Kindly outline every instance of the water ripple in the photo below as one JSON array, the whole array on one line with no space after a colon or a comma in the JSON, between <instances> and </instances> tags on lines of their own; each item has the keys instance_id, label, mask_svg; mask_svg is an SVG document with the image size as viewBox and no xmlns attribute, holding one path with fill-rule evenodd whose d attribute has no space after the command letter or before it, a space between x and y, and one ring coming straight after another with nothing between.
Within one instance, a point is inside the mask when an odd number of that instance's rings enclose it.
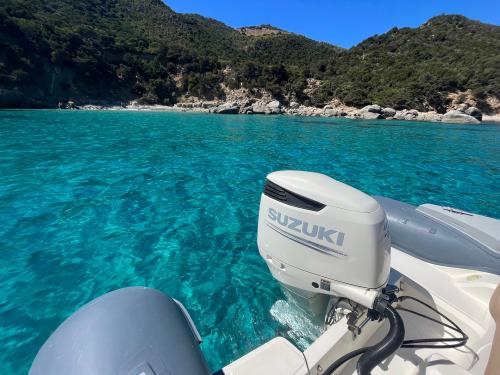
<instances>
[{"instance_id":1,"label":"water ripple","mask_svg":"<svg viewBox=\"0 0 500 375\"><path fill-rule=\"evenodd\" d=\"M191 313L204 339L202 347L214 371L278 334L282 334L304 347L321 331L302 316L294 314L283 293L271 277L256 248L256 227L260 193L267 173L280 169L300 169L322 172L372 194L384 195L414 204L429 202L451 206L496 217L500 215L499 195L500 127L495 125L467 126L401 122L358 122L341 119L225 116L161 113L119 113L52 111L2 111L0 115L0 344L0 373L25 374L38 348L63 319L84 303L110 290L131 285L144 285L157 288L182 301Z\"/></svg>"}]
</instances>

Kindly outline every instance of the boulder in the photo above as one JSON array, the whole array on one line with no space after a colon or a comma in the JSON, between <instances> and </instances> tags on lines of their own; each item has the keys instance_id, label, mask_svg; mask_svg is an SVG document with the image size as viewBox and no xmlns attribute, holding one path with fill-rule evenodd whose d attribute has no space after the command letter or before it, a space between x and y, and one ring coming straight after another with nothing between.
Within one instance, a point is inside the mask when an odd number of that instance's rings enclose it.
<instances>
[{"instance_id":1,"label":"boulder","mask_svg":"<svg viewBox=\"0 0 500 375\"><path fill-rule=\"evenodd\" d=\"M416 119L416 120L421 121L434 122L438 122L442 121L443 115L435 112L428 112L424 113L419 113Z\"/></svg>"},{"instance_id":2,"label":"boulder","mask_svg":"<svg viewBox=\"0 0 500 375\"><path fill-rule=\"evenodd\" d=\"M292 101L289 106L291 107L289 108L295 109L299 108L300 105L298 105L300 104L294 101Z\"/></svg>"},{"instance_id":3,"label":"boulder","mask_svg":"<svg viewBox=\"0 0 500 375\"><path fill-rule=\"evenodd\" d=\"M221 114L238 114L239 112L239 106L238 106L234 103L224 103L226 104L219 105L219 106L215 108L214 113Z\"/></svg>"},{"instance_id":4,"label":"boulder","mask_svg":"<svg viewBox=\"0 0 500 375\"><path fill-rule=\"evenodd\" d=\"M368 120L381 119L383 118L383 115L381 113L377 113L368 111L360 111L358 114L360 119Z\"/></svg>"},{"instance_id":5,"label":"boulder","mask_svg":"<svg viewBox=\"0 0 500 375\"><path fill-rule=\"evenodd\" d=\"M395 117L394 115L392 119L399 120L404 120L404 116L406 115L406 112L400 111L396 111Z\"/></svg>"},{"instance_id":6,"label":"boulder","mask_svg":"<svg viewBox=\"0 0 500 375\"><path fill-rule=\"evenodd\" d=\"M479 120L474 117L457 110L453 110L448 112L443 116L442 121L445 122L449 123L466 124L479 124L480 122Z\"/></svg>"},{"instance_id":7,"label":"boulder","mask_svg":"<svg viewBox=\"0 0 500 375\"><path fill-rule=\"evenodd\" d=\"M258 103L254 103L251 108L253 114L269 114L271 113L269 108L268 107L268 106L263 103L262 103L256 102Z\"/></svg>"},{"instance_id":8,"label":"boulder","mask_svg":"<svg viewBox=\"0 0 500 375\"><path fill-rule=\"evenodd\" d=\"M324 108L323 111L322 115L325 117L334 117L339 116L339 111L330 107L331 108Z\"/></svg>"},{"instance_id":9,"label":"boulder","mask_svg":"<svg viewBox=\"0 0 500 375\"><path fill-rule=\"evenodd\" d=\"M479 121L483 120L482 119L482 113L478 108L474 107L469 107L469 108L465 110L465 114L466 114L475 118Z\"/></svg>"},{"instance_id":10,"label":"boulder","mask_svg":"<svg viewBox=\"0 0 500 375\"><path fill-rule=\"evenodd\" d=\"M378 105L368 105L364 107L359 111L361 112L365 112L376 113L380 114L382 112L382 108Z\"/></svg>"},{"instance_id":11,"label":"boulder","mask_svg":"<svg viewBox=\"0 0 500 375\"><path fill-rule=\"evenodd\" d=\"M273 114L280 114L281 112L281 104L279 101L275 100L273 101L272 101L267 104L267 108L268 108L270 113Z\"/></svg>"},{"instance_id":12,"label":"boulder","mask_svg":"<svg viewBox=\"0 0 500 375\"><path fill-rule=\"evenodd\" d=\"M397 111L393 117L393 119L400 120L412 121L417 119L419 114L418 111L414 110L409 110L403 109L405 110Z\"/></svg>"},{"instance_id":13,"label":"boulder","mask_svg":"<svg viewBox=\"0 0 500 375\"><path fill-rule=\"evenodd\" d=\"M396 110L392 108L388 107L382 109L382 114L387 118L391 118L395 116L396 114Z\"/></svg>"}]
</instances>

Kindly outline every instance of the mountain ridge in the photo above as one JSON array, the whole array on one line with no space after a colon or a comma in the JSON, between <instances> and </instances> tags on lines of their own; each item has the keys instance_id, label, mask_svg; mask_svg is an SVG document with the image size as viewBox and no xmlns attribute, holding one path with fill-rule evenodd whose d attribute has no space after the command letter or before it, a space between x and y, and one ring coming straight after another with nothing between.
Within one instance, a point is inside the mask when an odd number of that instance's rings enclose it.
<instances>
[{"instance_id":1,"label":"mountain ridge","mask_svg":"<svg viewBox=\"0 0 500 375\"><path fill-rule=\"evenodd\" d=\"M344 49L267 25L253 26L236 29L216 20L193 14L176 13L160 0L90 0L75 3L69 0L4 0L0 9L0 107L55 107L59 101L75 100L81 102L124 102L136 99L144 103L173 104L187 96L210 99L223 98L228 89L264 90L284 102L293 100L304 104L321 106L335 98L351 106L361 106L373 102L394 107L443 110L449 93L470 91L487 110L489 97L500 98L500 61L496 53L500 48L500 27L481 23L458 15L435 16L417 28L393 28L386 33L368 38L350 49ZM257 30L257 35L248 35L240 29ZM310 81L318 82L312 89Z\"/></svg>"}]
</instances>

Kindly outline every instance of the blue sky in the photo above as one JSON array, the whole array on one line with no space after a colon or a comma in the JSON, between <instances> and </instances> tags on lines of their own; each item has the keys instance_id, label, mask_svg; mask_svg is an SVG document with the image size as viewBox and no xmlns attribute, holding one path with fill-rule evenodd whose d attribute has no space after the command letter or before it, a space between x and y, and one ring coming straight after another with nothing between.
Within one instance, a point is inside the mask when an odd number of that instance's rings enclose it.
<instances>
[{"instance_id":1,"label":"blue sky","mask_svg":"<svg viewBox=\"0 0 500 375\"><path fill-rule=\"evenodd\" d=\"M257 0L245 1L237 0L164 0L167 4L177 12L188 13L196 13L216 19L234 27L263 24L270 24L283 29L308 36L313 39L324 41L344 47L350 47L375 34L381 34L394 27L414 27L418 26L433 16L443 14L461 14L473 19L492 24L500 25L500 0L360 0Z\"/></svg>"}]
</instances>

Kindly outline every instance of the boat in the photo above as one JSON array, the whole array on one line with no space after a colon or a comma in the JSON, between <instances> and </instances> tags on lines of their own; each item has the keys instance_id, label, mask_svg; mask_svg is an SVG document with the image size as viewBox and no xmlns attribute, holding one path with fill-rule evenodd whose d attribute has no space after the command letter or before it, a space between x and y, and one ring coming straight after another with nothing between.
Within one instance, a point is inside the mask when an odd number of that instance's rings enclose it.
<instances>
[{"instance_id":1,"label":"boat","mask_svg":"<svg viewBox=\"0 0 500 375\"><path fill-rule=\"evenodd\" d=\"M219 370L218 375L280 374L286 375L369 374L500 374L500 329L495 332L495 319L500 320L500 221L454 208L425 204L417 207L385 197L373 197L322 174L299 171L278 171L268 175L261 198L258 223L258 249L271 273L297 305L324 321L324 331L303 352L283 337L276 337ZM30 369L29 375L113 375L211 374L199 346L202 339L183 304L156 290L142 287L130 287L108 293L83 306L60 325L39 350Z\"/></svg>"}]
</instances>

